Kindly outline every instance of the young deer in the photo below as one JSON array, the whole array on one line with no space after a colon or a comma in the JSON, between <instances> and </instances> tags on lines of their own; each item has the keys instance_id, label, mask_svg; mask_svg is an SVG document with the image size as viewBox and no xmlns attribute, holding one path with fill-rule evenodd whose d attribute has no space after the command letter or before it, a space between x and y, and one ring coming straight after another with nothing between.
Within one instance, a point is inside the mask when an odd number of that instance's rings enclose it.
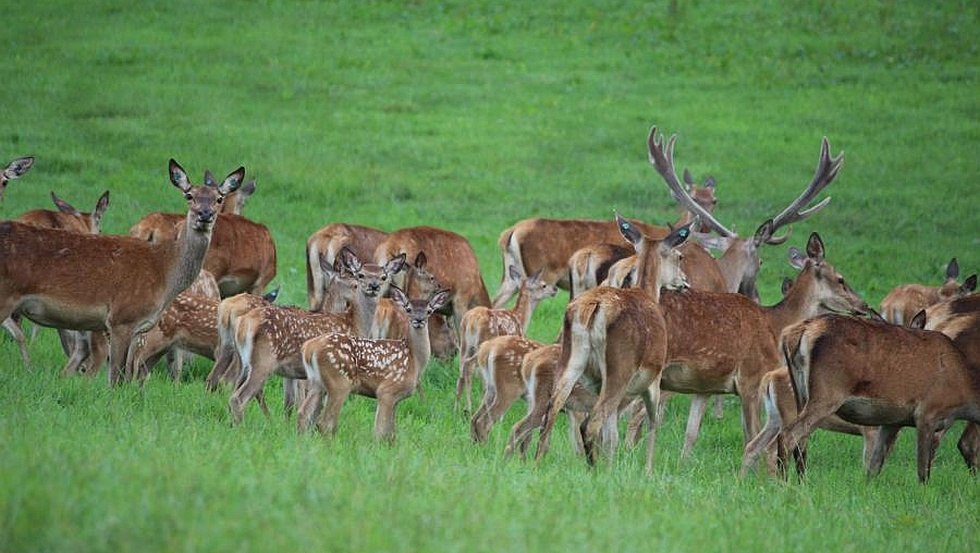
<instances>
[{"instance_id":1,"label":"young deer","mask_svg":"<svg viewBox=\"0 0 980 553\"><path fill-rule=\"evenodd\" d=\"M409 331L409 320L404 311L389 298L383 298L379 300L369 337L375 339L406 339ZM435 276L426 269L428 261L424 252L419 251L405 278L405 293L414 297L427 297L444 288ZM455 355L456 345L443 315L435 313L429 323L430 345L434 358L447 359Z\"/></svg>"},{"instance_id":2,"label":"young deer","mask_svg":"<svg viewBox=\"0 0 980 553\"><path fill-rule=\"evenodd\" d=\"M206 379L205 388L211 392L216 391L220 383L236 386L240 379L241 364L235 345L235 335L239 318L254 309L271 305L278 295L279 289L277 288L265 296L258 296L248 293L243 293L221 300L218 304L216 311L216 330L218 337L218 345L215 354L215 364Z\"/></svg>"},{"instance_id":3,"label":"young deer","mask_svg":"<svg viewBox=\"0 0 980 553\"><path fill-rule=\"evenodd\" d=\"M309 393L301 408L298 426L300 431L309 430L315 420L320 431L327 436L335 432L339 413L349 393L376 398L377 404L374 431L376 439L391 441L395 435L395 410L399 402L413 394L418 387L424 369L430 358L429 336L427 328L429 317L449 299L449 291L440 291L427 300L410 300L399 288L391 286L391 295L396 304L408 314L410 321L408 340L373 340L336 333L328 334L306 341L302 348L303 365L309 385ZM324 395L327 401L324 409Z\"/></svg>"},{"instance_id":4,"label":"young deer","mask_svg":"<svg viewBox=\"0 0 980 553\"><path fill-rule=\"evenodd\" d=\"M6 188L9 182L22 176L32 167L35 159L31 156L18 158L10 162L0 173L0 202L2 202Z\"/></svg>"},{"instance_id":5,"label":"young deer","mask_svg":"<svg viewBox=\"0 0 980 553\"><path fill-rule=\"evenodd\" d=\"M225 196L239 187L245 169L240 168L229 174L220 186L193 186L179 164L171 159L168 166L171 183L182 191L189 204L180 240L154 245L127 237L82 235L11 222L0 223L0 294L0 320L17 311L38 324L75 330L110 331L110 383L117 384L122 380L133 335L145 332L156 323L168 303L191 284L201 269L209 245L218 207Z\"/></svg>"},{"instance_id":6,"label":"young deer","mask_svg":"<svg viewBox=\"0 0 980 553\"><path fill-rule=\"evenodd\" d=\"M221 302L216 281L207 271L202 270L202 274L192 287L177 296L166 309L157 324L143 336L136 353L133 357L136 373L145 378L149 371L161 358L166 357L170 375L175 382L180 382L182 370L181 350L215 360L219 353L218 308ZM263 297L257 304L268 305L274 298L275 293Z\"/></svg>"},{"instance_id":7,"label":"young deer","mask_svg":"<svg viewBox=\"0 0 980 553\"><path fill-rule=\"evenodd\" d=\"M241 422L247 402L262 390L263 385L273 373L289 379L305 379L306 375L302 367L301 348L305 341L327 333L339 333L367 337L378 299L390 284L390 278L405 266L405 254L392 258L384 265L362 264L352 251L345 248L341 253L342 264L349 277L335 280L346 285L349 306L342 314L314 313L298 308L269 306L252 310L238 319L235 340L242 366L241 382L228 402L233 423ZM287 412L292 409L294 398L287 392L286 405Z\"/></svg>"},{"instance_id":8,"label":"young deer","mask_svg":"<svg viewBox=\"0 0 980 553\"><path fill-rule=\"evenodd\" d=\"M490 306L490 301L479 268L478 260L472 247L464 237L451 231L425 226L400 229L390 234L377 248L374 258L376 263L382 264L398 255L406 255L412 258L423 251L428 255L431 273L451 294L450 301L443 306L442 314L449 315L454 334L458 333L463 315L467 310L477 306ZM395 281L404 287L403 280Z\"/></svg>"},{"instance_id":9,"label":"young deer","mask_svg":"<svg viewBox=\"0 0 980 553\"><path fill-rule=\"evenodd\" d=\"M936 432L946 429L956 419L980 424L980 367L973 366L947 336L939 332L905 328L881 322L836 315L824 315L789 327L782 333L781 348L787 363L798 405L802 406L799 416L781 431L787 451L794 451L798 443L809 435L816 424L835 413L848 422L881 427L872 447L867 469L870 477L878 473L901 428L915 425L917 432L917 461L919 482L927 482L937 445Z\"/></svg>"},{"instance_id":10,"label":"young deer","mask_svg":"<svg viewBox=\"0 0 980 553\"><path fill-rule=\"evenodd\" d=\"M527 354L544 347L544 344L519 335L504 335L491 338L480 344L474 359L475 371L484 381L484 395L481 403L471 419L471 436L476 443L485 441L492 425L501 418L515 401L525 394L525 385L521 375L522 362Z\"/></svg>"},{"instance_id":11,"label":"young deer","mask_svg":"<svg viewBox=\"0 0 980 553\"><path fill-rule=\"evenodd\" d=\"M477 306L466 312L462 320L460 330L460 374L457 381L454 408L458 408L460 397L465 391L466 397L466 412L472 411L471 385L471 366L477 353L478 346L491 337L505 335L525 335L533 313L539 302L557 294L557 286L541 279L540 272L526 278L520 277L517 268L512 265L509 269L513 277L521 279L521 286L515 306L511 309L491 309L487 307Z\"/></svg>"},{"instance_id":12,"label":"young deer","mask_svg":"<svg viewBox=\"0 0 980 553\"><path fill-rule=\"evenodd\" d=\"M306 248L307 288L310 311L326 312L331 310L324 306L325 294L330 286L330 277L321 270L320 258L324 256L328 267L332 266L335 259L343 248L347 247L360 259L373 259L376 248L387 238L388 233L377 229L358 225L342 223L331 223L314 232L308 239Z\"/></svg>"},{"instance_id":13,"label":"young deer","mask_svg":"<svg viewBox=\"0 0 980 553\"><path fill-rule=\"evenodd\" d=\"M946 281L942 286L933 287L917 284L908 284L897 287L888 293L881 303L881 313L885 320L898 325L905 325L920 311L938 303L966 295L974 291L977 286L977 275L973 274L965 280L963 285L958 284L959 266L955 256L948 264L946 270Z\"/></svg>"}]
</instances>

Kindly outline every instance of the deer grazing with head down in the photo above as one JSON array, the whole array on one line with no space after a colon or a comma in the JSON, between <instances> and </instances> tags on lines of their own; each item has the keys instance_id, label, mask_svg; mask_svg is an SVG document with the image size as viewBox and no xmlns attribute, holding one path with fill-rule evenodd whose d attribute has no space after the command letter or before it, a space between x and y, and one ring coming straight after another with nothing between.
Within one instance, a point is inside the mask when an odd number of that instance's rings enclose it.
<instances>
[{"instance_id":1,"label":"deer grazing with head down","mask_svg":"<svg viewBox=\"0 0 980 553\"><path fill-rule=\"evenodd\" d=\"M144 332L154 325L168 303L194 281L202 266L210 241L217 210L224 197L239 187L244 173L243 167L231 172L219 186L193 186L177 161L169 160L169 174L172 184L182 191L188 203L188 210L179 240L153 244L127 237L77 234L11 222L0 223L0 320L17 311L38 324L73 330L108 331L110 335L110 359L109 382L115 384L122 380L133 335Z\"/></svg>"},{"instance_id":2,"label":"deer grazing with head down","mask_svg":"<svg viewBox=\"0 0 980 553\"><path fill-rule=\"evenodd\" d=\"M3 200L5 191L9 181L16 179L22 176L33 166L34 159L31 155L26 157L18 158L10 162L0 173L0 201Z\"/></svg>"},{"instance_id":3,"label":"deer grazing with head down","mask_svg":"<svg viewBox=\"0 0 980 553\"><path fill-rule=\"evenodd\" d=\"M305 341L327 333L351 334L364 337L368 335L378 299L384 294L391 283L391 277L405 266L405 254L395 257L383 265L363 263L346 247L340 254L343 277L335 279L335 284L344 287L349 306L341 313L315 313L304 310L270 305L250 311L238 318L235 340L242 367L242 373L239 385L228 402L233 423L241 422L247 402L262 390L265 382L273 373L292 380L307 379L302 366L301 349ZM292 409L295 398L287 387L286 412Z\"/></svg>"},{"instance_id":4,"label":"deer grazing with head down","mask_svg":"<svg viewBox=\"0 0 980 553\"><path fill-rule=\"evenodd\" d=\"M966 295L977 289L977 275L973 274L966 279L961 286L957 281L960 270L957 260L954 256L948 264L946 270L946 281L942 286L936 287L917 284L908 284L897 287L890 291L882 301L880 307L883 318L889 322L899 325L905 325L920 311L938 303Z\"/></svg>"},{"instance_id":5,"label":"deer grazing with head down","mask_svg":"<svg viewBox=\"0 0 980 553\"><path fill-rule=\"evenodd\" d=\"M274 241L267 227L235 213L222 210L217 216L218 223L204 262L204 268L213 274L217 280L223 298L246 291L260 296L276 274L276 254ZM180 226L179 214L155 212L145 216L130 229L131 236L153 243L168 242L174 240ZM229 200L239 211L244 201L255 189L254 182L250 182L250 193ZM209 171L205 175L205 184L210 186L215 182Z\"/></svg>"},{"instance_id":6,"label":"deer grazing with head down","mask_svg":"<svg viewBox=\"0 0 980 553\"><path fill-rule=\"evenodd\" d=\"M510 309L496 309L480 306L470 309L463 317L460 330L460 374L457 381L454 408L458 408L461 395L465 392L466 398L466 412L472 412L471 385L471 370L479 345L491 337L505 335L525 335L533 313L538 304L543 300L555 296L558 289L554 284L544 281L539 272L527 278L519 277L517 269L512 266L508 269L521 281L521 286L515 306Z\"/></svg>"},{"instance_id":7,"label":"deer grazing with head down","mask_svg":"<svg viewBox=\"0 0 980 553\"><path fill-rule=\"evenodd\" d=\"M309 392L302 406L299 418L299 430L308 430L314 421L325 436L335 433L339 413L349 393L376 398L377 404L374 430L375 438L391 442L395 436L395 410L400 402L414 393L420 383L424 369L430 358L429 336L427 327L430 316L450 298L449 291L439 291L429 299L411 300L398 288L392 285L391 295L396 304L408 314L410 322L409 337L405 340L374 340L337 333L326 334L306 341L302 349L302 360L309 386ZM324 395L327 403L324 409Z\"/></svg>"},{"instance_id":8,"label":"deer grazing with head down","mask_svg":"<svg viewBox=\"0 0 980 553\"><path fill-rule=\"evenodd\" d=\"M804 321L783 330L780 347L787 364L800 413L798 417L784 427L780 433L788 451L794 451L799 443L809 435L817 424L834 414L851 423L880 427L868 456L867 471L871 477L879 472L902 426L915 426L917 433L917 470L920 483L928 480L938 440L936 433L945 430L957 419L980 424L980 368L970 362L946 335L939 332L901 327L883 322L831 314Z\"/></svg>"}]
</instances>

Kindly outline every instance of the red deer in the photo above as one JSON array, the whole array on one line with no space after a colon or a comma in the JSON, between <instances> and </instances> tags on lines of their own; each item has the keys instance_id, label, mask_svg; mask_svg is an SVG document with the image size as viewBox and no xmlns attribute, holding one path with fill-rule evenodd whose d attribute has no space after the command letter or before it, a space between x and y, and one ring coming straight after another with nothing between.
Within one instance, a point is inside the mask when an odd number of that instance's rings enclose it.
<instances>
[{"instance_id":1,"label":"red deer","mask_svg":"<svg viewBox=\"0 0 980 553\"><path fill-rule=\"evenodd\" d=\"M428 259L428 267L435 279L451 292L450 300L442 309L443 314L448 313L454 333L458 332L463 314L475 306L490 306L489 296L484 285L475 253L467 240L459 234L431 227L422 226L401 229L394 232L377 248L374 259L376 263L382 264L400 254L405 254L411 258L424 251ZM403 281L396 283L404 287Z\"/></svg>"},{"instance_id":2,"label":"red deer","mask_svg":"<svg viewBox=\"0 0 980 553\"><path fill-rule=\"evenodd\" d=\"M555 296L557 292L557 286L542 279L539 272L527 278L517 276L517 269L512 266L508 269L521 281L521 286L515 306L511 309L491 309L487 307L478 306L467 311L462 320L460 330L460 374L457 381L454 408L458 408L461 395L466 392L466 412L472 412L471 385L471 366L480 344L491 337L503 335L525 335L533 313L540 301Z\"/></svg>"},{"instance_id":3,"label":"red deer","mask_svg":"<svg viewBox=\"0 0 980 553\"><path fill-rule=\"evenodd\" d=\"M897 287L888 293L881 303L881 313L885 320L898 325L905 325L921 310L935 304L968 294L974 291L977 286L977 275L973 274L965 280L963 285L958 284L959 268L956 258L952 258L946 269L946 281L941 287L933 287L917 284L908 284Z\"/></svg>"},{"instance_id":4,"label":"red deer","mask_svg":"<svg viewBox=\"0 0 980 553\"><path fill-rule=\"evenodd\" d=\"M309 306L310 311L329 312L329 308L324 306L325 294L330 284L324 272L320 270L320 258L324 257L328 267L332 267L335 258L344 247L348 247L359 259L369 260L374 258L376 248L388 236L387 232L364 226L342 223L331 223L316 231L308 238L306 249L307 287Z\"/></svg>"},{"instance_id":5,"label":"red deer","mask_svg":"<svg viewBox=\"0 0 980 553\"><path fill-rule=\"evenodd\" d=\"M203 267L213 274L217 280L223 297L245 292L260 295L276 275L276 250L271 234L265 226L233 213L220 212L217 217L218 222ZM145 216L130 229L131 236L153 243L170 242L176 237L181 218L178 214L155 212ZM205 183L214 182L206 173Z\"/></svg>"},{"instance_id":6,"label":"red deer","mask_svg":"<svg viewBox=\"0 0 980 553\"><path fill-rule=\"evenodd\" d=\"M38 324L73 330L108 331L110 335L110 383L115 384L121 381L133 335L143 333L155 324L167 304L194 281L202 266L216 219L216 211L224 196L239 188L244 172L243 168L233 171L220 186L192 186L183 168L172 158L168 164L171 183L183 192L189 204L180 240L153 244L127 237L82 235L11 222L0 223L0 320L17 311Z\"/></svg>"},{"instance_id":7,"label":"red deer","mask_svg":"<svg viewBox=\"0 0 980 553\"><path fill-rule=\"evenodd\" d=\"M429 335L427 327L430 316L449 299L449 291L440 291L427 300L409 300L399 288L392 286L391 290L393 301L407 313L410 319L408 340L373 340L337 333L328 334L308 340L302 347L302 360L310 390L299 415L299 430L308 430L315 419L319 429L325 436L335 433L338 415L349 393L376 398L377 404L374 431L376 439L391 441L395 436L395 410L400 402L414 393L421 380L423 371L430 358ZM325 410L323 404L325 394L327 399Z\"/></svg>"},{"instance_id":8,"label":"red deer","mask_svg":"<svg viewBox=\"0 0 980 553\"><path fill-rule=\"evenodd\" d=\"M239 381L241 365L235 345L234 337L237 329L238 318L254 309L267 306L273 303L278 295L279 289L277 288L264 296L257 296L247 293L238 294L221 300L216 308L216 329L218 336L218 344L215 356L215 364L207 377L205 386L208 391L215 392L221 382L230 385L236 385Z\"/></svg>"},{"instance_id":9,"label":"red deer","mask_svg":"<svg viewBox=\"0 0 980 553\"><path fill-rule=\"evenodd\" d=\"M29 211L18 217L16 221L40 227L65 230L85 234L101 234L101 219L109 203L109 194L107 190L98 200L94 211L90 213L82 213L52 192L51 196L59 211L45 210L40 209ZM18 343L25 366L29 365L29 355L27 350L25 337L18 323L11 318L7 318L3 323L14 339ZM68 354L80 338L72 331L62 331L61 336L62 344Z\"/></svg>"},{"instance_id":10,"label":"red deer","mask_svg":"<svg viewBox=\"0 0 980 553\"><path fill-rule=\"evenodd\" d=\"M526 386L521 374L522 362L530 352L543 348L544 344L519 335L504 335L491 338L480 344L473 361L476 373L484 380L484 398L471 420L471 435L474 441L479 442L485 441L491 426L504 415L514 401L525 395Z\"/></svg>"},{"instance_id":11,"label":"red deer","mask_svg":"<svg viewBox=\"0 0 980 553\"><path fill-rule=\"evenodd\" d=\"M409 328L409 320L404 311L389 298L381 298L378 303L369 337L375 339L407 339ZM426 267L427 257L424 252L419 251L405 278L405 293L413 297L429 297L436 292L445 288ZM445 317L436 312L429 321L428 328L430 336L430 348L433 356L440 359L451 359L455 354L457 349L456 340L448 326Z\"/></svg>"},{"instance_id":12,"label":"red deer","mask_svg":"<svg viewBox=\"0 0 980 553\"><path fill-rule=\"evenodd\" d=\"M901 428L915 425L917 433L917 472L920 483L928 480L937 443L935 434L960 419L980 424L980 371L968 361L948 337L939 332L906 328L880 322L832 314L804 321L783 330L781 348L789 370L797 402L801 407L798 418L787 424L780 433L788 451L794 451L799 443L811 433L816 424L835 413L847 422L880 427L869 457L867 471L872 476L878 473Z\"/></svg>"},{"instance_id":13,"label":"red deer","mask_svg":"<svg viewBox=\"0 0 980 553\"><path fill-rule=\"evenodd\" d=\"M31 156L14 159L0 173L0 202L2 202L6 188L9 182L22 176L32 167L35 159Z\"/></svg>"},{"instance_id":14,"label":"red deer","mask_svg":"<svg viewBox=\"0 0 980 553\"><path fill-rule=\"evenodd\" d=\"M404 267L406 257L402 255L393 258L383 265L364 264L346 247L341 253L342 264L345 271L350 273L348 277L336 279L337 283L346 287L349 306L342 314L314 313L298 308L271 306L255 309L238 318L235 340L242 366L242 373L239 385L228 402L233 423L241 422L247 402L261 391L266 380L274 373L288 379L305 379L306 375L302 368L301 349L305 341L327 333L353 334L364 337L368 335L378 298L385 293L393 275ZM286 402L287 412L292 408L294 397L289 393Z\"/></svg>"},{"instance_id":15,"label":"red deer","mask_svg":"<svg viewBox=\"0 0 980 553\"><path fill-rule=\"evenodd\" d=\"M583 427L582 434L585 451L590 464L595 462L597 440L601 430L604 443L612 455L617 445L616 415L627 400L640 395L646 405L649 423L646 471L652 471L653 448L661 379L667 355L667 334L664 318L658 305L661 287L684 288L688 284L681 269L681 253L676 249L690 234L689 226L681 227L659 242L645 236L630 222L617 216L617 227L637 251L637 279L641 288L627 289L601 287L589 290L568 304L563 323L559 378L549 403L536 455L540 460L547 450L551 430L558 414L564 407L574 387L581 379L585 387L597 392L598 398ZM519 443L525 436L515 436L514 441Z\"/></svg>"},{"instance_id":16,"label":"red deer","mask_svg":"<svg viewBox=\"0 0 980 553\"><path fill-rule=\"evenodd\" d=\"M561 220L534 218L520 221L502 232L498 240L504 267L501 284L493 301L493 307L499 308L506 304L519 290L521 280L510 275L508 267L513 266L517 268L521 278L539 272L545 281L572 292L572 298L580 292L572 287L572 275L569 270L572 256L581 249L596 246L621 244L622 240L614 221L602 220ZM716 203L714 178L710 178L700 187L695 184L689 173L685 171L686 192L709 212L714 210ZM632 219L630 223L644 234L654 239L662 239L670 232L669 228L650 225ZM683 268L694 286L697 278L712 279L715 275L700 276L700 267L695 271L690 265ZM685 226L692 221L690 212L682 210L681 218L673 227ZM687 260L688 264L701 263L692 258ZM582 253L579 262L583 262L588 253ZM710 284L709 289L722 290ZM692 257L690 252L686 251L685 256Z\"/></svg>"}]
</instances>

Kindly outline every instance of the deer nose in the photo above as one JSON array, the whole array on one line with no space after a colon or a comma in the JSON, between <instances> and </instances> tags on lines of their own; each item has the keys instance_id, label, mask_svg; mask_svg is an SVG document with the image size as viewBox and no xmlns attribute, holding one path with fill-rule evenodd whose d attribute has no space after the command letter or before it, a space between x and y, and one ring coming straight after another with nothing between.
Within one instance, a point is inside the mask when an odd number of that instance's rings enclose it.
<instances>
[{"instance_id":1,"label":"deer nose","mask_svg":"<svg viewBox=\"0 0 980 553\"><path fill-rule=\"evenodd\" d=\"M197 217L199 221L204 222L208 222L214 219L215 211L211 208L203 208L198 211Z\"/></svg>"}]
</instances>

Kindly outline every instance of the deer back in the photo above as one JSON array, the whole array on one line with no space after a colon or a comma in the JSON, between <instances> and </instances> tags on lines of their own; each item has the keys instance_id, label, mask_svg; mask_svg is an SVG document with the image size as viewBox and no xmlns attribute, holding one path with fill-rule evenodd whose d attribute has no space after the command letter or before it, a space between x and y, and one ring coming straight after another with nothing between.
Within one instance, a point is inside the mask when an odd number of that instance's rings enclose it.
<instances>
[{"instance_id":1,"label":"deer back","mask_svg":"<svg viewBox=\"0 0 980 553\"><path fill-rule=\"evenodd\" d=\"M431 227L411 227L393 232L377 249L374 256L377 263L383 264L401 253L407 254L408 259L414 259L420 252L424 252L428 258L427 268L443 286L452 291L454 309L461 313L477 305L490 306L490 300L483 281L475 253L466 239L457 233Z\"/></svg>"}]
</instances>

